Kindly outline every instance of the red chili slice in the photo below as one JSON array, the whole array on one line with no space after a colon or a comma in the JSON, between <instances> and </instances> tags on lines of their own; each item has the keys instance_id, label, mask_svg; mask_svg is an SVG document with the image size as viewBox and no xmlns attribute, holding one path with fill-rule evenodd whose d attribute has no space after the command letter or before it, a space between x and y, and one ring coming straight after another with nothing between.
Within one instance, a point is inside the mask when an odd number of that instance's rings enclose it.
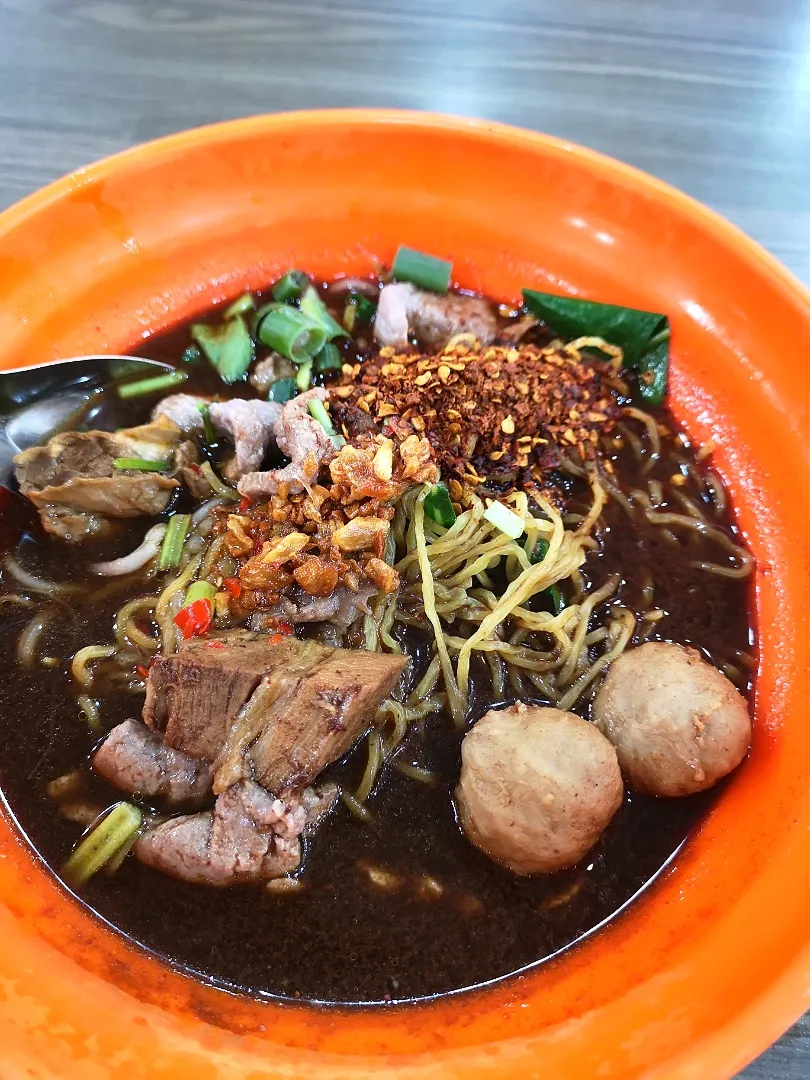
<instances>
[{"instance_id":1,"label":"red chili slice","mask_svg":"<svg viewBox=\"0 0 810 1080\"><path fill-rule=\"evenodd\" d=\"M184 639L204 635L210 627L213 616L213 607L209 599L201 598L181 609L174 618L174 622L182 632Z\"/></svg>"},{"instance_id":2,"label":"red chili slice","mask_svg":"<svg viewBox=\"0 0 810 1080\"><path fill-rule=\"evenodd\" d=\"M222 585L232 598L238 598L242 592L242 585L238 578L234 577L228 577L223 579Z\"/></svg>"}]
</instances>

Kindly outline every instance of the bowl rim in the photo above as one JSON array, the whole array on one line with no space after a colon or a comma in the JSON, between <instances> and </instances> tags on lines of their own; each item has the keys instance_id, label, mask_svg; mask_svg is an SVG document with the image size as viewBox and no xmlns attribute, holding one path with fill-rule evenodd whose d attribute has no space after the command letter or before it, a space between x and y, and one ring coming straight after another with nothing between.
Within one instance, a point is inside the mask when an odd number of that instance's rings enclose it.
<instances>
[{"instance_id":1,"label":"bowl rim","mask_svg":"<svg viewBox=\"0 0 810 1080\"><path fill-rule=\"evenodd\" d=\"M95 183L146 159L152 165L223 136L245 137L271 129L297 131L310 127L339 129L348 123L370 126L399 124L403 127L496 140L517 146L539 147L556 159L573 158L604 179L618 181L638 194L646 193L696 223L715 240L734 251L768 277L772 285L810 314L810 289L778 259L721 214L664 181L604 153L555 136L493 121L418 110L375 108L336 108L287 111L254 115L195 127L144 142L96 160L55 180L0 212L0 233L15 227L89 183ZM731 1075L769 1047L810 1007L810 933L806 944L754 1002L653 1071L656 1080Z\"/></svg>"},{"instance_id":2,"label":"bowl rim","mask_svg":"<svg viewBox=\"0 0 810 1080\"><path fill-rule=\"evenodd\" d=\"M179 151L210 142L218 136L245 136L268 128L343 127L346 123L367 124L400 124L405 127L486 137L490 135L515 144L540 145L557 157L569 156L587 164L602 176L621 176L637 191L652 192L690 217L766 269L773 280L791 293L795 299L810 307L810 288L779 259L722 214L671 184L637 167L603 152L560 137L497 121L439 112L410 109L356 107L290 110L273 113L264 113L199 125L141 142L93 161L59 177L0 211L0 230L16 226L83 185L101 180L123 167L148 158L152 164Z\"/></svg>"}]
</instances>

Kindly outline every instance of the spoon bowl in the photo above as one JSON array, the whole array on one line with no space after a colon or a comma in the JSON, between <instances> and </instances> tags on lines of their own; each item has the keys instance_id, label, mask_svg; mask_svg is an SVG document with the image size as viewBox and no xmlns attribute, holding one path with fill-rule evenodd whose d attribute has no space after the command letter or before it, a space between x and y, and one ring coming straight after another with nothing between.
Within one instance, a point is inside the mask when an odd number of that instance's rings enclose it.
<instances>
[{"instance_id":1,"label":"spoon bowl","mask_svg":"<svg viewBox=\"0 0 810 1080\"><path fill-rule=\"evenodd\" d=\"M0 487L10 488L13 481L13 460L16 454L39 444L61 431L92 419L103 391L112 384L118 385L152 374L173 371L169 364L144 358L122 355L89 355L73 357L5 371L0 382Z\"/></svg>"}]
</instances>

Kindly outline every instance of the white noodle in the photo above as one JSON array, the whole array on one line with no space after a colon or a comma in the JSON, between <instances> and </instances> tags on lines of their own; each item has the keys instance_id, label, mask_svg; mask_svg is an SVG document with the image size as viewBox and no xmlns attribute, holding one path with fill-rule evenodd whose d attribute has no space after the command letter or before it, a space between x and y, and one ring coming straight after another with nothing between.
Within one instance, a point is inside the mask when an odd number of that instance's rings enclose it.
<instances>
[{"instance_id":1,"label":"white noodle","mask_svg":"<svg viewBox=\"0 0 810 1080\"><path fill-rule=\"evenodd\" d=\"M96 573L103 576L119 576L132 573L140 569L159 553L161 544L166 528L165 523L160 523L150 529L139 546L127 555L111 561L92 564L91 569Z\"/></svg>"}]
</instances>

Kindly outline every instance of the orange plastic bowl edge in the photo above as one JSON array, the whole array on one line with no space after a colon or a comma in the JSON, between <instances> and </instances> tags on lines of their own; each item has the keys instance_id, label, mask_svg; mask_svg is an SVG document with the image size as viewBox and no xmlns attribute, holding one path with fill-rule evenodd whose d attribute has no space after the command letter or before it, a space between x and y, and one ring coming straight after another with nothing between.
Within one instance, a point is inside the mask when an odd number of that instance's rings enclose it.
<instances>
[{"instance_id":1,"label":"orange plastic bowl edge","mask_svg":"<svg viewBox=\"0 0 810 1080\"><path fill-rule=\"evenodd\" d=\"M511 300L525 284L668 312L673 328L672 403L696 440L715 439L717 466L729 484L741 527L756 557L760 657L753 754L666 876L621 919L551 964L482 992L423 1006L358 1012L289 1007L234 997L173 972L103 927L66 894L5 819L0 826L0 1031L10 1080L24 1076L129 1080L323 1077L578 1077L713 1078L730 1076L774 1039L809 1004L810 964L804 905L810 882L810 798L801 769L810 749L810 730L799 722L810 677L802 661L810 643L810 546L803 521L810 477L806 440L810 393L801 365L810 343L810 306L803 288L766 253L717 216L664 185L609 159L548 138L492 124L419 114L363 111L290 114L234 122L163 139L76 173L0 215L0 367L78 353L135 348L142 337L299 264L323 275L365 272L402 242L453 258L460 285Z\"/></svg>"}]
</instances>

